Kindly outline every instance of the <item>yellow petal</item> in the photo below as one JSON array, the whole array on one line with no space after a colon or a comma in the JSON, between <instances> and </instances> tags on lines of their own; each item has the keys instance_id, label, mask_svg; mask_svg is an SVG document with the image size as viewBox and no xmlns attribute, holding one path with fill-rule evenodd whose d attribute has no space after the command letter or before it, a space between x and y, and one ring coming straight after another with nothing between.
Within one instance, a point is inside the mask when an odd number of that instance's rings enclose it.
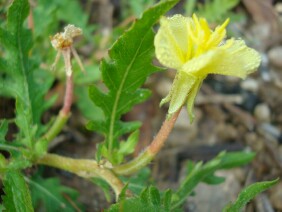
<instances>
[{"instance_id":1,"label":"yellow petal","mask_svg":"<svg viewBox=\"0 0 282 212\"><path fill-rule=\"evenodd\" d=\"M188 25L191 19L179 15L175 15L170 18L163 17L160 22L160 28L157 33L154 40L156 55L157 59L159 60L161 64L170 68L178 69L188 60L187 58L191 48L189 45Z\"/></svg>"},{"instance_id":2,"label":"yellow petal","mask_svg":"<svg viewBox=\"0 0 282 212\"><path fill-rule=\"evenodd\" d=\"M228 40L226 44L213 50L211 50L204 54L187 62L183 67L182 70L186 72L194 75L200 78L205 78L207 74L218 74L235 76L239 77L244 78L249 74L255 71L258 67L260 63L261 59L259 53L245 45L244 41L240 40Z\"/></svg>"}]
</instances>

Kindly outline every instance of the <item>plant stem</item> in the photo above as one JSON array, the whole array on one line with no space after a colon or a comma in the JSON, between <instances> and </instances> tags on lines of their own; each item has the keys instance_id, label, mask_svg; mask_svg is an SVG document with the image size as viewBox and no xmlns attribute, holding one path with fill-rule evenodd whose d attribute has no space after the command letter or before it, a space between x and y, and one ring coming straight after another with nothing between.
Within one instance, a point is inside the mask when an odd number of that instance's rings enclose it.
<instances>
[{"instance_id":1,"label":"plant stem","mask_svg":"<svg viewBox=\"0 0 282 212\"><path fill-rule=\"evenodd\" d=\"M63 113L63 115L68 116L68 115L70 112L71 107L73 98L73 81L72 74L70 75L66 75L67 79L66 77L66 88L64 100L64 104L62 109L61 109L60 113Z\"/></svg>"},{"instance_id":2,"label":"plant stem","mask_svg":"<svg viewBox=\"0 0 282 212\"><path fill-rule=\"evenodd\" d=\"M125 164L119 165L114 167L113 170L117 175L129 175L134 173L149 164L152 160L162 148L171 131L172 130L175 123L180 112L180 110L179 110L173 114L172 117L168 118L164 121L162 126L157 135L153 140L151 144L149 145L145 151L131 161Z\"/></svg>"},{"instance_id":3,"label":"plant stem","mask_svg":"<svg viewBox=\"0 0 282 212\"><path fill-rule=\"evenodd\" d=\"M65 93L64 102L63 106L51 127L49 129L45 134L43 137L43 139L49 143L59 134L70 116L70 111L72 103L73 95L73 84L72 75L68 76L67 74L66 83L66 88Z\"/></svg>"},{"instance_id":4,"label":"plant stem","mask_svg":"<svg viewBox=\"0 0 282 212\"><path fill-rule=\"evenodd\" d=\"M56 118L53 124L52 125L43 137L43 138L47 140L48 143L52 141L61 131L67 121L69 117L69 115L66 115L60 112L58 116Z\"/></svg>"},{"instance_id":5,"label":"plant stem","mask_svg":"<svg viewBox=\"0 0 282 212\"><path fill-rule=\"evenodd\" d=\"M116 195L116 201L124 186L122 182L111 170L100 165L94 160L86 159L74 159L54 154L49 154L47 153L41 158L37 161L37 164L41 164L61 169L75 174L81 177L86 178L98 177L104 179L113 189Z\"/></svg>"}]
</instances>

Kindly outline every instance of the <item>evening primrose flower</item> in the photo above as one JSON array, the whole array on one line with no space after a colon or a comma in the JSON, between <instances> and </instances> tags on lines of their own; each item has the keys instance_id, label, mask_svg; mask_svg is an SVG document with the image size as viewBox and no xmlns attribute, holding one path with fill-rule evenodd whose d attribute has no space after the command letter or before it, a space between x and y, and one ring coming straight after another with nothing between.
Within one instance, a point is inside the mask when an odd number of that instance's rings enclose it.
<instances>
[{"instance_id":1,"label":"evening primrose flower","mask_svg":"<svg viewBox=\"0 0 282 212\"><path fill-rule=\"evenodd\" d=\"M168 114L170 115L178 111L187 101L187 107L191 123L194 117L193 109L195 98L202 83L208 74L218 74L235 76L243 78L257 69L261 60L258 52L246 46L244 40L237 40L233 38L224 41L226 34L226 27L229 22L229 18L220 26L216 27L213 32L209 27L207 21L203 18L199 18L194 14L192 18L184 17L181 15L175 15L169 18L163 17L160 22L160 28L157 33L154 40L156 56L162 65L171 68L176 69L177 73L170 91L168 95L161 101L161 106L165 103L169 102L169 107Z\"/></svg>"}]
</instances>

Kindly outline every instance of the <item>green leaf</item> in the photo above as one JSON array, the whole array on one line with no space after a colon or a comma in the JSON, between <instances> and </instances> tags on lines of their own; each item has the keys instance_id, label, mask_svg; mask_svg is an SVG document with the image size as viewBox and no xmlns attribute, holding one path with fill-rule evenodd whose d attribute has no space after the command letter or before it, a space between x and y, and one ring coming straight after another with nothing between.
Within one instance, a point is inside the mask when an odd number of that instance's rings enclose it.
<instances>
[{"instance_id":1,"label":"green leaf","mask_svg":"<svg viewBox=\"0 0 282 212\"><path fill-rule=\"evenodd\" d=\"M197 13L201 16L206 18L208 21L218 23L224 21L227 17L228 19L228 14L232 13L230 12L234 7L240 3L240 0L212 0L210 1L204 3L206 4L203 5L199 4L198 9L196 12Z\"/></svg>"},{"instance_id":2,"label":"green leaf","mask_svg":"<svg viewBox=\"0 0 282 212\"><path fill-rule=\"evenodd\" d=\"M31 167L32 163L20 154L18 155L20 156L13 156L13 160L12 158L9 163L7 168L13 170L17 170L26 168Z\"/></svg>"},{"instance_id":3,"label":"green leaf","mask_svg":"<svg viewBox=\"0 0 282 212\"><path fill-rule=\"evenodd\" d=\"M110 212L128 211L149 212L170 212L171 202L171 191L169 190L164 193L164 195L161 195L159 191L156 187L151 186L145 189L144 189L142 193L138 196L132 198L128 198L128 199L123 198L117 203L113 205L107 210L105 211ZM175 209L174 211L180 211L176 209Z\"/></svg>"},{"instance_id":4,"label":"green leaf","mask_svg":"<svg viewBox=\"0 0 282 212\"><path fill-rule=\"evenodd\" d=\"M42 39L57 32L59 27L62 22L66 24L70 23L82 28L84 36L90 41L93 39L93 24L91 27L87 25L89 18L89 14L84 11L81 6L80 1L76 0L69 1L69 0L52 1L46 0L38 0L35 8L33 8L34 20L35 29L34 34L37 39Z\"/></svg>"},{"instance_id":5,"label":"green leaf","mask_svg":"<svg viewBox=\"0 0 282 212\"><path fill-rule=\"evenodd\" d=\"M122 153L124 154L122 155L125 155L133 153L136 145L138 141L139 135L139 131L137 130L131 134L127 140L128 141L125 141L120 143L120 147L119 152Z\"/></svg>"},{"instance_id":6,"label":"green leaf","mask_svg":"<svg viewBox=\"0 0 282 212\"><path fill-rule=\"evenodd\" d=\"M152 184L151 179L150 181L151 172L149 168L147 167L146 167L142 169L137 173L136 173L132 176L128 177L120 176L121 180L125 183L128 183L128 187L130 191L134 193L135 195L139 195L141 193L145 186L147 186L149 183Z\"/></svg>"},{"instance_id":7,"label":"green leaf","mask_svg":"<svg viewBox=\"0 0 282 212\"><path fill-rule=\"evenodd\" d=\"M8 122L5 120L0 120L0 149L3 150L7 151L13 156L9 158L9 163L5 163L7 162L5 158L1 153L0 156L0 170L4 172L7 170L13 171L29 167L31 164L23 154L25 153L23 150L16 146L16 142L11 143L6 141L5 137L7 133L8 129Z\"/></svg>"},{"instance_id":8,"label":"green leaf","mask_svg":"<svg viewBox=\"0 0 282 212\"><path fill-rule=\"evenodd\" d=\"M110 202L111 200L111 189L109 185L106 181L101 178L91 178L91 181L100 187L103 191L107 201Z\"/></svg>"},{"instance_id":9,"label":"green leaf","mask_svg":"<svg viewBox=\"0 0 282 212\"><path fill-rule=\"evenodd\" d=\"M171 205L172 195L172 191L169 189L164 193L163 198L163 204L166 211L171 211Z\"/></svg>"},{"instance_id":10,"label":"green leaf","mask_svg":"<svg viewBox=\"0 0 282 212\"><path fill-rule=\"evenodd\" d=\"M173 204L172 208L176 208L183 204L187 197L191 194L193 190L200 182L213 183L219 183L224 181L223 179L214 176L214 172L221 169L229 169L237 166L241 166L246 164L250 162L254 158L255 154L248 152L236 152L230 153L222 152L216 157L210 161L205 164L201 162L194 164L189 163L188 167L190 171L173 197Z\"/></svg>"},{"instance_id":11,"label":"green leaf","mask_svg":"<svg viewBox=\"0 0 282 212\"><path fill-rule=\"evenodd\" d=\"M151 185L148 189L148 195L144 195L145 199L142 198L142 193L141 196L141 201L142 199L145 203L155 205L159 205L161 204L160 195L160 194L157 188L152 186ZM145 193L147 192L142 192Z\"/></svg>"},{"instance_id":12,"label":"green leaf","mask_svg":"<svg viewBox=\"0 0 282 212\"><path fill-rule=\"evenodd\" d=\"M42 205L46 210L47 211L57 211L61 210L68 211L76 211L76 209L72 205L76 203L73 199L76 199L78 196L78 192L71 188L61 185L60 181L56 178L52 178L44 179L38 175L36 175L31 179L25 178L26 180L30 185L32 200L32 202L35 208L39 207L39 205ZM71 201L71 202L68 200L72 199Z\"/></svg>"},{"instance_id":13,"label":"green leaf","mask_svg":"<svg viewBox=\"0 0 282 212\"><path fill-rule=\"evenodd\" d=\"M238 212L252 199L257 195L262 192L268 189L273 186L279 182L279 179L275 179L277 180L270 181L258 182L253 184L242 190L238 196L238 197L234 203L228 205L224 210L226 212Z\"/></svg>"},{"instance_id":14,"label":"green leaf","mask_svg":"<svg viewBox=\"0 0 282 212\"><path fill-rule=\"evenodd\" d=\"M93 103L90 98L88 94L88 88L90 84L92 84L97 81L101 78L99 70L99 66L96 64L90 66L86 66L85 69L86 73L81 72L74 72L74 80L75 86L74 90L76 98L76 104L81 112L83 116L89 120L102 120L104 119L104 115L101 109L95 105ZM79 65L76 69L74 65L74 70L80 70Z\"/></svg>"},{"instance_id":15,"label":"green leaf","mask_svg":"<svg viewBox=\"0 0 282 212\"><path fill-rule=\"evenodd\" d=\"M4 184L4 189L5 195L3 198L3 202L4 206L7 211L20 212L30 212L34 211L32 205L30 193L23 176L19 171L11 170L10 170L6 172L5 177L3 182Z\"/></svg>"},{"instance_id":16,"label":"green leaf","mask_svg":"<svg viewBox=\"0 0 282 212\"><path fill-rule=\"evenodd\" d=\"M154 38L154 34L151 27L157 22L160 17L176 4L177 0L168 0L160 3L145 11L142 17L134 23L132 27L117 40L109 51L109 60L104 59L101 63L100 67L102 74L103 81L108 89L107 93L101 91L95 86L91 86L89 90L90 97L94 103L102 109L105 115L105 120L97 122L98 121L92 121L88 126L88 128L93 130L95 129L106 136L104 144L108 150L108 160L115 164L118 162L111 156L115 149L119 149L119 139L121 135L132 132L138 128L138 125L130 126L131 122L127 122L127 123L120 121L121 116L130 110L135 105L144 101L149 97L150 93L148 90L140 89L140 88L148 76L160 69L152 65L152 61L154 53L154 47L153 42Z\"/></svg>"},{"instance_id":17,"label":"green leaf","mask_svg":"<svg viewBox=\"0 0 282 212\"><path fill-rule=\"evenodd\" d=\"M5 156L0 153L0 174L4 173L6 170L5 171L7 164L6 158L4 157Z\"/></svg>"},{"instance_id":18,"label":"green leaf","mask_svg":"<svg viewBox=\"0 0 282 212\"><path fill-rule=\"evenodd\" d=\"M192 15L194 12L197 1L198 0L189 0L188 2L187 0L184 6L185 12L187 16L192 16Z\"/></svg>"},{"instance_id":19,"label":"green leaf","mask_svg":"<svg viewBox=\"0 0 282 212\"><path fill-rule=\"evenodd\" d=\"M132 10L132 12L135 17L139 17L146 8L148 8L149 5L153 5L154 3L154 1L152 0L139 0L135 1L124 1L121 3L125 3L127 4L122 6L125 8L128 6L131 7L128 9ZM129 16L132 14L122 14L125 15ZM131 12L130 10L129 12Z\"/></svg>"},{"instance_id":20,"label":"green leaf","mask_svg":"<svg viewBox=\"0 0 282 212\"><path fill-rule=\"evenodd\" d=\"M226 178L213 175L209 175L211 176L208 176L201 181L203 182L210 185L215 185L223 183L225 180L225 179Z\"/></svg>"},{"instance_id":21,"label":"green leaf","mask_svg":"<svg viewBox=\"0 0 282 212\"><path fill-rule=\"evenodd\" d=\"M6 151L10 153L12 157L9 158L9 163L6 163L5 157L0 154L0 158L1 164L0 166L3 171L7 169L8 170L17 170L29 167L32 164L26 159L28 158L24 156L25 152L23 149L17 146L17 142L7 142L5 138L6 135L8 130L8 122L5 120L0 120L0 149Z\"/></svg>"},{"instance_id":22,"label":"green leaf","mask_svg":"<svg viewBox=\"0 0 282 212\"><path fill-rule=\"evenodd\" d=\"M6 141L5 137L8 131L8 122L5 120L1 120L0 123L0 143L4 143Z\"/></svg>"},{"instance_id":23,"label":"green leaf","mask_svg":"<svg viewBox=\"0 0 282 212\"><path fill-rule=\"evenodd\" d=\"M25 19L26 19L29 13L29 4L28 0L14 0L8 10L6 28L0 28L0 44L4 51L4 56L0 61L0 72L0 84L1 84L0 95L11 96L16 99L16 116L15 121L19 129L19 133L17 139L24 145L28 147L32 147L34 143L35 138L40 136L42 124L41 123L41 116L46 107L47 102L43 98L51 83L51 81L45 78L41 79L37 79L35 72L40 70L38 69L39 63L34 60L31 60L29 56L32 45L32 36L31 31L23 27Z\"/></svg>"},{"instance_id":24,"label":"green leaf","mask_svg":"<svg viewBox=\"0 0 282 212\"><path fill-rule=\"evenodd\" d=\"M126 192L128 188L128 183L126 183L119 195L118 200L121 201L122 201L126 199Z\"/></svg>"}]
</instances>

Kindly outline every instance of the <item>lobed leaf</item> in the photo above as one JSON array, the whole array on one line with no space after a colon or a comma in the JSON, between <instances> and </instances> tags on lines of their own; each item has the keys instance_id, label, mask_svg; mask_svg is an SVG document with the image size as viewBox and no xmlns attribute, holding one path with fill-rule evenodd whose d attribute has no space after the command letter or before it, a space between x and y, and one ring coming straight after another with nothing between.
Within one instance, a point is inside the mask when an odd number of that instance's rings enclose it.
<instances>
[{"instance_id":1,"label":"lobed leaf","mask_svg":"<svg viewBox=\"0 0 282 212\"><path fill-rule=\"evenodd\" d=\"M186 199L192 192L197 185L201 182L205 182L211 184L216 184L220 183L224 181L222 178L214 176L214 172L221 169L229 169L237 166L241 166L246 164L250 162L254 158L255 154L248 152L233 152L229 153L223 152L216 157L210 161L205 164L201 162L195 164L188 163L189 172L177 191L176 192L173 198L173 208L176 208L182 205Z\"/></svg>"},{"instance_id":2,"label":"lobed leaf","mask_svg":"<svg viewBox=\"0 0 282 212\"><path fill-rule=\"evenodd\" d=\"M0 91L0 95L14 97L16 100L16 115L15 122L19 128L19 132L17 139L22 144L28 147L32 147L34 143L34 139L40 136L43 126L40 121L42 112L45 110L48 104L43 98L51 84L51 81L45 78L41 79L36 78L35 71L39 71L39 62L30 59L30 52L32 45L32 36L31 31L23 27L25 19L26 19L29 13L29 4L28 0L14 0L8 10L6 28L0 28L0 44L4 49L3 58L0 58L0 83L1 87Z\"/></svg>"},{"instance_id":3,"label":"lobed leaf","mask_svg":"<svg viewBox=\"0 0 282 212\"><path fill-rule=\"evenodd\" d=\"M103 110L106 118L102 121L93 121L88 124L88 129L96 130L105 135L105 140L104 145L107 150L102 152L103 156L107 158L113 163L118 163L118 160L122 154L116 151L119 147L119 137L136 130L140 125L133 122L124 122L120 120L121 116L130 110L133 106L146 100L150 94L148 90L140 88L148 76L161 69L152 65L152 61L154 54L154 47L153 45L154 35L152 27L161 15L165 13L176 4L177 0L168 0L160 3L147 10L140 19L135 22L132 27L117 40L109 51L109 60L104 59L101 63L100 67L102 74L103 81L108 88L108 92L103 92L95 86L91 86L89 90L89 95L93 102Z\"/></svg>"},{"instance_id":4,"label":"lobed leaf","mask_svg":"<svg viewBox=\"0 0 282 212\"><path fill-rule=\"evenodd\" d=\"M224 210L224 212L238 212L252 199L257 195L262 192L268 189L273 186L279 182L279 179L277 179L272 181L258 182L253 184L242 190L238 196L238 197L235 202L228 205Z\"/></svg>"},{"instance_id":5,"label":"lobed leaf","mask_svg":"<svg viewBox=\"0 0 282 212\"><path fill-rule=\"evenodd\" d=\"M107 210L105 211L109 212L128 211L149 212L169 212L171 208L171 200L172 194L171 190L168 190L162 195L156 187L150 186L143 190L141 194L140 195L135 197L126 199L127 198L121 198L118 203L117 203L113 205ZM180 210L177 209L173 210L175 211L175 212Z\"/></svg>"},{"instance_id":6,"label":"lobed leaf","mask_svg":"<svg viewBox=\"0 0 282 212\"><path fill-rule=\"evenodd\" d=\"M31 179L26 178L26 180L30 185L32 200L33 205L36 209L40 205L42 205L46 210L47 211L57 211L61 210L68 211L77 211L78 206L75 205L75 201L72 199L76 199L78 196L78 192L75 190L71 188L61 185L61 184L57 178L52 178L44 179L38 175L36 175Z\"/></svg>"},{"instance_id":7,"label":"lobed leaf","mask_svg":"<svg viewBox=\"0 0 282 212\"><path fill-rule=\"evenodd\" d=\"M148 185L148 184L152 185L152 183L150 179L151 173L150 169L147 167L146 167L142 169L133 176L127 177L122 176L120 177L123 182L128 184L128 188L130 191L136 195L141 195L139 194L143 191L144 187Z\"/></svg>"}]
</instances>

